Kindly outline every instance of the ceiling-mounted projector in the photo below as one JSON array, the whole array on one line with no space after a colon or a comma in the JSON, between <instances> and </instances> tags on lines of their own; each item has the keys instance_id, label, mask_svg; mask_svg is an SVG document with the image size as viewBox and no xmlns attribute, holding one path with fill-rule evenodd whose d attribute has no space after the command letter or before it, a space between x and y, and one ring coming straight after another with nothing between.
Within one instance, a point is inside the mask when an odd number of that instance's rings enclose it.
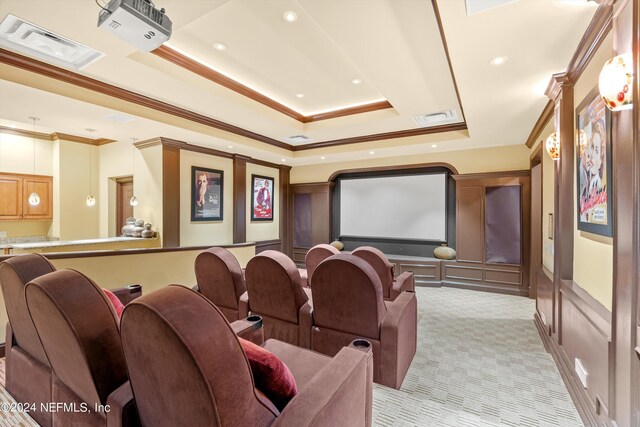
<instances>
[{"instance_id":1,"label":"ceiling-mounted projector","mask_svg":"<svg viewBox=\"0 0 640 427\"><path fill-rule=\"evenodd\" d=\"M140 50L148 52L160 46L170 38L172 30L172 22L165 14L164 8L159 10L148 0L111 0L106 7L100 13L98 19L98 26L110 32L133 45Z\"/></svg>"}]
</instances>

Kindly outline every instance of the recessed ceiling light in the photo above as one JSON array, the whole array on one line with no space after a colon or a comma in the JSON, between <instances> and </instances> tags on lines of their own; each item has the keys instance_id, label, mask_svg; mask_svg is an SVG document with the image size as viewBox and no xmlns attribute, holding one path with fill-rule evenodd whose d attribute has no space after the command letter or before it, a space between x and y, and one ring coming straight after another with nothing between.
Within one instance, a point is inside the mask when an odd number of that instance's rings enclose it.
<instances>
[{"instance_id":1,"label":"recessed ceiling light","mask_svg":"<svg viewBox=\"0 0 640 427\"><path fill-rule=\"evenodd\" d=\"M319 158L322 160L326 159L326 157L322 156Z\"/></svg>"},{"instance_id":2,"label":"recessed ceiling light","mask_svg":"<svg viewBox=\"0 0 640 427\"><path fill-rule=\"evenodd\" d=\"M490 60L490 64L495 66L500 65L501 65L507 61L508 57L504 56L499 56Z\"/></svg>"},{"instance_id":3,"label":"recessed ceiling light","mask_svg":"<svg viewBox=\"0 0 640 427\"><path fill-rule=\"evenodd\" d=\"M232 149L234 147L232 145L228 145L228 148Z\"/></svg>"},{"instance_id":4,"label":"recessed ceiling light","mask_svg":"<svg viewBox=\"0 0 640 427\"><path fill-rule=\"evenodd\" d=\"M298 17L296 13L292 11L286 11L283 15L284 20L290 23L297 21Z\"/></svg>"},{"instance_id":5,"label":"recessed ceiling light","mask_svg":"<svg viewBox=\"0 0 640 427\"><path fill-rule=\"evenodd\" d=\"M9 126L7 127L14 128L15 130L16 126L16 125L12 123L7 125Z\"/></svg>"},{"instance_id":6,"label":"recessed ceiling light","mask_svg":"<svg viewBox=\"0 0 640 427\"><path fill-rule=\"evenodd\" d=\"M225 44L221 43L214 43L213 47L218 50L220 51L224 51L228 48L227 47Z\"/></svg>"},{"instance_id":7,"label":"recessed ceiling light","mask_svg":"<svg viewBox=\"0 0 640 427\"><path fill-rule=\"evenodd\" d=\"M357 78L355 79L353 79L352 82L354 85L358 85L362 83L362 80Z\"/></svg>"},{"instance_id":8,"label":"recessed ceiling light","mask_svg":"<svg viewBox=\"0 0 640 427\"><path fill-rule=\"evenodd\" d=\"M369 154L372 155L376 153L374 151L370 151Z\"/></svg>"},{"instance_id":9,"label":"recessed ceiling light","mask_svg":"<svg viewBox=\"0 0 640 427\"><path fill-rule=\"evenodd\" d=\"M304 94L303 93L299 93L295 95L297 98L303 98L304 96Z\"/></svg>"},{"instance_id":10,"label":"recessed ceiling light","mask_svg":"<svg viewBox=\"0 0 640 427\"><path fill-rule=\"evenodd\" d=\"M286 159L284 158L281 159L282 162L286 162Z\"/></svg>"},{"instance_id":11,"label":"recessed ceiling light","mask_svg":"<svg viewBox=\"0 0 640 427\"><path fill-rule=\"evenodd\" d=\"M431 147L433 148L437 148L437 144L432 144Z\"/></svg>"}]
</instances>

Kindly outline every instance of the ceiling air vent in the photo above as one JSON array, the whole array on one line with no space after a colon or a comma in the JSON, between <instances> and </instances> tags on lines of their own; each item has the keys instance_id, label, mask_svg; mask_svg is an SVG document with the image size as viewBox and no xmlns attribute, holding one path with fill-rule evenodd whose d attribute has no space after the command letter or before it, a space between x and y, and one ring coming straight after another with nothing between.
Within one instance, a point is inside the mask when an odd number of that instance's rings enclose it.
<instances>
[{"instance_id":1,"label":"ceiling air vent","mask_svg":"<svg viewBox=\"0 0 640 427\"><path fill-rule=\"evenodd\" d=\"M310 138L304 135L295 135L286 138L287 141L294 144L302 144L308 142Z\"/></svg>"},{"instance_id":2,"label":"ceiling air vent","mask_svg":"<svg viewBox=\"0 0 640 427\"><path fill-rule=\"evenodd\" d=\"M453 122L458 119L457 114L455 110L448 110L442 112L420 115L416 115L412 117L414 121L418 127L428 127Z\"/></svg>"},{"instance_id":3,"label":"ceiling air vent","mask_svg":"<svg viewBox=\"0 0 640 427\"><path fill-rule=\"evenodd\" d=\"M35 25L13 15L8 14L0 24L0 46L21 52L42 59L47 62L79 70L104 56L103 53Z\"/></svg>"}]
</instances>

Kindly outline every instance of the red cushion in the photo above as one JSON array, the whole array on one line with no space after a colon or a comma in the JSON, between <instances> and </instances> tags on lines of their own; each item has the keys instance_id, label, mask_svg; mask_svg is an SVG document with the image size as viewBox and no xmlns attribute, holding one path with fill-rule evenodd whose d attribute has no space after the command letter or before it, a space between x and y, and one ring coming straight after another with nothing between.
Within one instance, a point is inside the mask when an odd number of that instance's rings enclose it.
<instances>
[{"instance_id":1,"label":"red cushion","mask_svg":"<svg viewBox=\"0 0 640 427\"><path fill-rule=\"evenodd\" d=\"M110 301L118 317L119 319L125 307L115 294L112 292L106 289L102 289L104 293Z\"/></svg>"},{"instance_id":2,"label":"red cushion","mask_svg":"<svg viewBox=\"0 0 640 427\"><path fill-rule=\"evenodd\" d=\"M287 404L298 392L295 380L289 368L275 355L261 347L249 341L239 338L239 340L250 364L256 386L261 392L271 400L278 410L282 411Z\"/></svg>"}]
</instances>

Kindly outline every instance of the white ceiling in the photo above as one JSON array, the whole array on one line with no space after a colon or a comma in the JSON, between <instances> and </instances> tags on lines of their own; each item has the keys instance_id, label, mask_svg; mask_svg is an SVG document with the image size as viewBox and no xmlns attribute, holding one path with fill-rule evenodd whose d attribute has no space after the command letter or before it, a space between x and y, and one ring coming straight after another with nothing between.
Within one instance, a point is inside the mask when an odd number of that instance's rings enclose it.
<instances>
[{"instance_id":1,"label":"white ceiling","mask_svg":"<svg viewBox=\"0 0 640 427\"><path fill-rule=\"evenodd\" d=\"M173 22L173 35L168 45L304 115L385 99L393 108L305 124L149 53L139 52L129 44L96 27L99 9L93 0L1 0L0 19L9 13L105 53L104 57L79 72L83 75L128 89L280 141L292 135L305 134L311 143L416 128L411 116L453 109L466 120L469 132L388 140L380 143L358 144L346 151L358 159L374 145L380 149L376 154L390 156L432 151L432 140L441 140L438 150L517 144L523 144L547 101L543 93L551 74L565 69L596 8L597 4L562 0L521 0L468 16L464 0L441 0L437 2L462 106L459 102L431 0L354 0L334 1L312 0L156 0ZM319 150L289 152L183 120L167 120L152 112L82 90L70 90L68 85L0 66L0 123L11 123L30 129L27 116L37 115L44 130L83 135L86 127L98 129L96 136L121 140L163 136L274 161L295 164L312 163ZM136 120L125 124L106 121L101 118L119 110L138 116ZM285 22L283 12L290 10L299 15L296 23ZM488 64L496 56L509 57L500 67ZM215 50L213 43L225 43L226 51ZM363 80L358 86L350 82L356 78ZM341 147L341 159L350 160Z\"/></svg>"}]
</instances>

